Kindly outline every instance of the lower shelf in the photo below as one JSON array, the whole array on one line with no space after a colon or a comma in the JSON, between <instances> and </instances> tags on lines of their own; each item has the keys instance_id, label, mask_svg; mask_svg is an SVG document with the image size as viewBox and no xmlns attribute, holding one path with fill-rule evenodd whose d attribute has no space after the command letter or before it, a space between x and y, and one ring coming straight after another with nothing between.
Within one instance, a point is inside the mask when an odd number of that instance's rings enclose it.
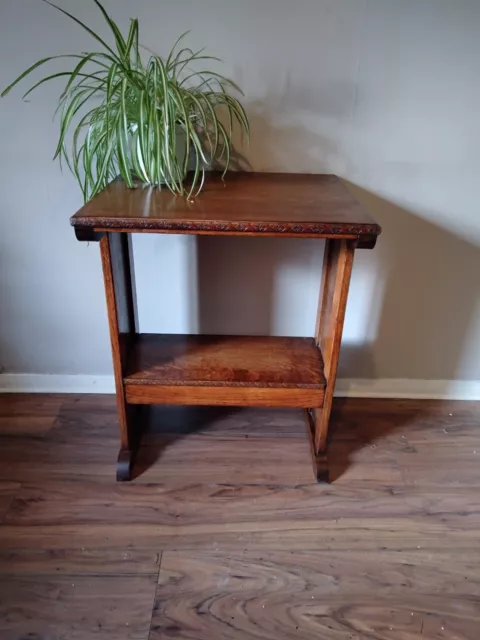
<instances>
[{"instance_id":1,"label":"lower shelf","mask_svg":"<svg viewBox=\"0 0 480 640\"><path fill-rule=\"evenodd\" d=\"M138 334L129 346L126 375L124 379L127 403L139 404L218 405L299 407L308 408L321 407L323 403L325 383L321 353L312 338L188 335Z\"/></svg>"}]
</instances>

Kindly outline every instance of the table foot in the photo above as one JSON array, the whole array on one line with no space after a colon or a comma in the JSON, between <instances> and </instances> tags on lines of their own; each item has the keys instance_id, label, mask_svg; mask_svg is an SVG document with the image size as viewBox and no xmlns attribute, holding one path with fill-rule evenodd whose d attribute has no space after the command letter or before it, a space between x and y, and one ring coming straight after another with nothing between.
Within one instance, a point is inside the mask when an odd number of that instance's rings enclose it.
<instances>
[{"instance_id":1,"label":"table foot","mask_svg":"<svg viewBox=\"0 0 480 640\"><path fill-rule=\"evenodd\" d=\"M135 459L138 450L141 443L142 436L148 420L148 414L149 406L136 405L138 406L127 405L127 428L128 438L126 443L120 449L118 455L116 469L116 477L117 481L130 481L133 477L132 473Z\"/></svg>"},{"instance_id":2,"label":"table foot","mask_svg":"<svg viewBox=\"0 0 480 640\"><path fill-rule=\"evenodd\" d=\"M131 474L135 452L130 450L124 449L120 449L117 460L116 471L116 477L117 481L130 481L133 475Z\"/></svg>"},{"instance_id":3,"label":"table foot","mask_svg":"<svg viewBox=\"0 0 480 640\"><path fill-rule=\"evenodd\" d=\"M325 454L314 454L312 450L312 458L314 473L316 480L320 483L330 483L329 471L328 469L327 458Z\"/></svg>"},{"instance_id":4,"label":"table foot","mask_svg":"<svg viewBox=\"0 0 480 640\"><path fill-rule=\"evenodd\" d=\"M317 481L317 482L328 483L330 482L329 477L328 465L326 452L315 452L315 424L311 409L307 409L305 412L307 432L310 445L314 475Z\"/></svg>"}]
</instances>

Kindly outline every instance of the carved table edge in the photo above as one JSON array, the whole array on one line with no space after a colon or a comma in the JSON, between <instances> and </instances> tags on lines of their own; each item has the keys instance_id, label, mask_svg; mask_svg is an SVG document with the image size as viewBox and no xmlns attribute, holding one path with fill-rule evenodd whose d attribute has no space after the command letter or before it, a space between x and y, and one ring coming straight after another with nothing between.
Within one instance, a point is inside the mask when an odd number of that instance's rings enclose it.
<instances>
[{"instance_id":1,"label":"carved table edge","mask_svg":"<svg viewBox=\"0 0 480 640\"><path fill-rule=\"evenodd\" d=\"M381 227L375 223L366 225L352 224L296 222L291 223L238 221L224 222L219 221L199 222L172 220L126 219L99 218L94 220L90 218L71 217L70 222L74 228L76 236L79 241L99 241L104 233L111 231L130 232L155 231L162 232L228 234L270 234L290 236L297 236L323 237L327 236L340 239L345 236L349 239L357 239L357 248L373 248L377 237L381 232Z\"/></svg>"}]
</instances>

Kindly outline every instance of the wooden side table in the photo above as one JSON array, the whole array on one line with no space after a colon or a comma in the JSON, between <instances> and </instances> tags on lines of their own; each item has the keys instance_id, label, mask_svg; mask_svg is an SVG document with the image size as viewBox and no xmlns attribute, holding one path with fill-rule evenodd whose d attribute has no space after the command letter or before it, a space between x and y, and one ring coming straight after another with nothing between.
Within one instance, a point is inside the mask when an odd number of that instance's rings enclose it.
<instances>
[{"instance_id":1,"label":"wooden side table","mask_svg":"<svg viewBox=\"0 0 480 640\"><path fill-rule=\"evenodd\" d=\"M325 478L328 425L332 405L346 304L355 248L373 248L380 229L335 175L229 173L223 183L220 175L213 173L207 178L204 190L197 199L189 201L164 189L139 188L132 190L116 180L71 218L78 240L100 242L115 379L121 444L117 465L117 480L129 480L136 451L141 437L142 423L134 409L146 404L261 406L296 407L305 409L316 479ZM131 234L139 232L318 238L326 240L321 292L313 338L140 334L135 324L129 245Z\"/></svg>"}]
</instances>

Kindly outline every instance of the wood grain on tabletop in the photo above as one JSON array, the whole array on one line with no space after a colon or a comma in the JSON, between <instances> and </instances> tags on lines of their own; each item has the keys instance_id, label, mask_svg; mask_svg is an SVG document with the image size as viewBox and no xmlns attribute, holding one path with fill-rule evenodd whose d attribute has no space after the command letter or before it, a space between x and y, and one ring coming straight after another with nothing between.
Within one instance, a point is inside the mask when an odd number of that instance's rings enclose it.
<instances>
[{"instance_id":1,"label":"wood grain on tabletop","mask_svg":"<svg viewBox=\"0 0 480 640\"><path fill-rule=\"evenodd\" d=\"M73 216L70 223L78 229L171 232L329 237L365 237L367 244L373 242L381 229L339 179L333 175L251 173L230 172L223 181L220 173L207 173L204 190L193 200L173 194L167 189L144 188L140 185L131 190L120 180L114 181Z\"/></svg>"}]
</instances>

